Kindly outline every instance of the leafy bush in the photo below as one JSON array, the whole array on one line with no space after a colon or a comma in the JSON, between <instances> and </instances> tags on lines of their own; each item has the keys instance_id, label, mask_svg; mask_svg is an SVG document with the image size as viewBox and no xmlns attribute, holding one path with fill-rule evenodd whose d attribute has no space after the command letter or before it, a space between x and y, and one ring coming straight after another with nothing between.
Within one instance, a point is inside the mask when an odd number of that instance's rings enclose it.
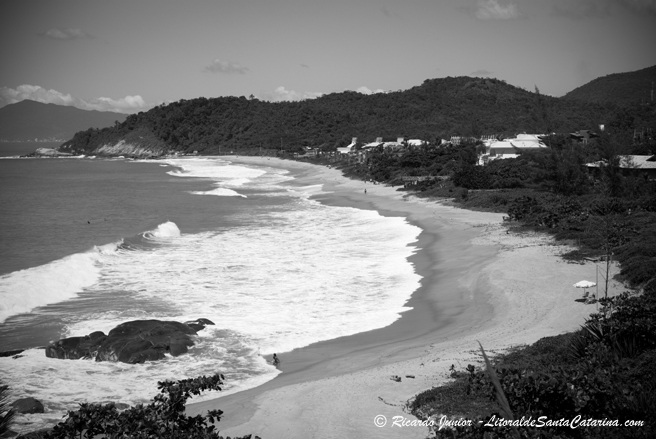
<instances>
[{"instance_id":1,"label":"leafy bush","mask_svg":"<svg viewBox=\"0 0 656 439\"><path fill-rule=\"evenodd\" d=\"M439 414L461 416L461 412L453 409L464 406L469 398L477 413L469 416L475 421L468 427L458 427L452 432L435 431L437 437L478 438L500 437L595 438L634 437L652 438L656 433L656 371L653 367L656 356L656 295L647 293L640 295L625 293L618 296L601 300L602 307L599 313L593 314L582 329L573 333L544 338L530 346L514 350L497 358L494 367L490 365L487 372L468 366L467 373L452 373L457 382L448 386L449 392L436 388L418 395L411 407L412 412L423 419L438 413L435 406L440 408ZM644 421L644 426L631 428L613 427L588 427L576 429L560 426L545 428L521 427L517 429L484 425L492 417L537 419L543 416L550 420L571 419L578 415L583 419L597 419L618 420L621 426L627 420ZM507 402L508 408L499 407L495 410L479 402L480 395L487 395L488 401L499 400L501 393ZM453 389L467 389L455 394ZM458 402L448 401L448 397Z\"/></svg>"},{"instance_id":2,"label":"leafy bush","mask_svg":"<svg viewBox=\"0 0 656 439\"><path fill-rule=\"evenodd\" d=\"M113 403L105 404L81 404L78 411L69 411L65 420L54 427L44 438L95 438L99 437L116 438L177 438L181 439L194 438L220 439L213 423L220 420L223 411L217 410L208 411L207 415L190 417L185 415L185 403L193 395L198 395L205 390L221 390L220 386L224 377L219 374L209 377L205 376L173 382L167 381L157 383L160 394L155 396L149 405L140 404L120 412ZM250 438L250 435L242 439Z\"/></svg>"}]
</instances>

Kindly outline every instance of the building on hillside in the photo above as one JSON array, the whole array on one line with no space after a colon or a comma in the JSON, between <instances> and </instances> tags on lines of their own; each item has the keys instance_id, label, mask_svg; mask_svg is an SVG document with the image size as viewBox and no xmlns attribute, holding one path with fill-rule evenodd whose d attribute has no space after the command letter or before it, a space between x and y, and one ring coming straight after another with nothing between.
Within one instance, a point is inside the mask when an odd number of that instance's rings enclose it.
<instances>
[{"instance_id":1,"label":"building on hillside","mask_svg":"<svg viewBox=\"0 0 656 439\"><path fill-rule=\"evenodd\" d=\"M429 145L429 142L421 139L408 139L405 143L409 146L416 146Z\"/></svg>"},{"instance_id":2,"label":"building on hillside","mask_svg":"<svg viewBox=\"0 0 656 439\"><path fill-rule=\"evenodd\" d=\"M516 158L522 151L533 150L548 149L547 145L542 142L542 135L530 134L518 134L516 138L500 140L491 139L484 142L485 148L485 152L479 155L479 165L483 165L490 161L494 160L512 158Z\"/></svg>"},{"instance_id":3,"label":"building on hillside","mask_svg":"<svg viewBox=\"0 0 656 439\"><path fill-rule=\"evenodd\" d=\"M471 143L484 142L482 143L498 140L498 134L486 134L479 137L465 136L450 136L449 140L441 139L441 145L447 145L458 146L466 142Z\"/></svg>"},{"instance_id":4,"label":"building on hillside","mask_svg":"<svg viewBox=\"0 0 656 439\"><path fill-rule=\"evenodd\" d=\"M317 156L319 153L319 148L307 146L305 148L305 156Z\"/></svg>"},{"instance_id":5,"label":"building on hillside","mask_svg":"<svg viewBox=\"0 0 656 439\"><path fill-rule=\"evenodd\" d=\"M588 143L591 138L595 138L600 136L596 133L590 130L578 130L578 131L570 133L569 134L570 138L577 140L583 143ZM603 130L603 124L599 127Z\"/></svg>"},{"instance_id":6,"label":"building on hillside","mask_svg":"<svg viewBox=\"0 0 656 439\"><path fill-rule=\"evenodd\" d=\"M396 141L389 141L383 142L383 147L386 149L390 148L394 150L398 150L404 147L405 146L403 137L398 137Z\"/></svg>"},{"instance_id":7,"label":"building on hillside","mask_svg":"<svg viewBox=\"0 0 656 439\"><path fill-rule=\"evenodd\" d=\"M620 159L619 165L621 173L626 176L643 176L650 180L656 180L656 155L622 155ZM589 172L598 175L601 167L606 166L607 162L603 160L595 162L589 163L585 165Z\"/></svg>"},{"instance_id":8,"label":"building on hillside","mask_svg":"<svg viewBox=\"0 0 656 439\"><path fill-rule=\"evenodd\" d=\"M451 136L451 137L448 142L452 145L460 145L461 143L468 142L475 142L479 140L475 137L455 136Z\"/></svg>"},{"instance_id":9,"label":"building on hillside","mask_svg":"<svg viewBox=\"0 0 656 439\"><path fill-rule=\"evenodd\" d=\"M337 148L337 151L342 154L349 154L353 151L355 146L357 142L357 137L353 137L351 143L345 147L341 147Z\"/></svg>"},{"instance_id":10,"label":"building on hillside","mask_svg":"<svg viewBox=\"0 0 656 439\"><path fill-rule=\"evenodd\" d=\"M362 146L362 149L370 149L375 148L384 144L383 143L382 137L377 137L375 141L370 143L368 143Z\"/></svg>"}]
</instances>

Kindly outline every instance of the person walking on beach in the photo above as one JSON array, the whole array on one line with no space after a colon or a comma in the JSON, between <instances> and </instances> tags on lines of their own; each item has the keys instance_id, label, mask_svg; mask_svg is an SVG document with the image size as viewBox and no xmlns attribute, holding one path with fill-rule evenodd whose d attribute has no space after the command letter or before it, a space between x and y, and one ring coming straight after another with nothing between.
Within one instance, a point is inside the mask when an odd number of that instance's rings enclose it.
<instances>
[{"instance_id":1,"label":"person walking on beach","mask_svg":"<svg viewBox=\"0 0 656 439\"><path fill-rule=\"evenodd\" d=\"M277 367L280 363L280 361L275 352L273 355L273 359L272 361L273 365Z\"/></svg>"}]
</instances>

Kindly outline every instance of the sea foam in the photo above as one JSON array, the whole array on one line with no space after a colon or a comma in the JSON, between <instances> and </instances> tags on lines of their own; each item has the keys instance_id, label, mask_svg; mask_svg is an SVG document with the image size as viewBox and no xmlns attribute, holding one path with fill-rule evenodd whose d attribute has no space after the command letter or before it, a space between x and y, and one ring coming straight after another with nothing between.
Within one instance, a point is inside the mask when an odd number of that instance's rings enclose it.
<instances>
[{"instance_id":1,"label":"sea foam","mask_svg":"<svg viewBox=\"0 0 656 439\"><path fill-rule=\"evenodd\" d=\"M73 298L86 287L93 285L99 278L100 271L97 264L103 254L115 252L120 242L99 247L95 247L88 252L71 255L44 265L7 274L0 277L0 289L3 299L0 303L0 322L4 322L9 316L29 312L40 306L58 302Z\"/></svg>"},{"instance_id":2,"label":"sea foam","mask_svg":"<svg viewBox=\"0 0 656 439\"><path fill-rule=\"evenodd\" d=\"M230 203L242 209L228 228L219 219L215 230L187 233L169 220L142 235L148 251L140 251L140 245L128 246L135 251L95 248L84 272L95 275L71 290L67 299L83 288L88 297L107 298L119 293L140 305L120 310L99 306L96 311L68 317L63 337L84 335L97 330L106 332L122 322L139 319L156 319L186 321L204 317L216 323L199 332L189 354L142 365L130 365L46 360L33 352L12 362L12 368L6 369L8 359L0 359L0 370L6 370L4 379L18 382L17 394L34 396L51 402L53 411L72 409L81 401L113 400L130 403L145 402L156 394L156 381L164 379L181 379L220 372L226 376L225 393L202 395L201 399L220 396L255 386L272 379L279 371L264 360L263 356L275 352L282 353L317 342L380 328L391 324L409 309L406 302L421 280L407 258L417 250L412 246L421 230L399 217L385 217L374 211L322 205L309 197L321 191L321 186L292 187L280 184L292 178L287 172L272 168L253 169L219 160L199 159L168 160L170 165L185 170L176 177L208 179L225 191L232 182L252 195L247 203L234 202L230 197L216 199L217 204ZM50 272L46 278L56 277L56 272Z\"/></svg>"},{"instance_id":3,"label":"sea foam","mask_svg":"<svg viewBox=\"0 0 656 439\"><path fill-rule=\"evenodd\" d=\"M180 230L176 224L168 220L167 222L160 224L156 229L149 231L143 233L143 237L147 239L154 240L158 240L174 238L179 237L181 233Z\"/></svg>"},{"instance_id":4,"label":"sea foam","mask_svg":"<svg viewBox=\"0 0 656 439\"><path fill-rule=\"evenodd\" d=\"M222 188L217 188L212 190L206 191L190 191L191 194L200 195L204 195L225 196L240 197L247 198L246 196L235 191L230 189Z\"/></svg>"}]
</instances>

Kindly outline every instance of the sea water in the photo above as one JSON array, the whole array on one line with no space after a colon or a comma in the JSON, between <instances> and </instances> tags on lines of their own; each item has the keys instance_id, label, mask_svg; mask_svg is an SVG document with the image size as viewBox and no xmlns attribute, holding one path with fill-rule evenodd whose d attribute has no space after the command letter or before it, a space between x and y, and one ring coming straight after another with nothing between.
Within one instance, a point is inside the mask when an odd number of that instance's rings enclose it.
<instances>
[{"instance_id":1,"label":"sea water","mask_svg":"<svg viewBox=\"0 0 656 439\"><path fill-rule=\"evenodd\" d=\"M321 185L301 187L292 174L283 168L237 164L225 159L201 157L149 161L105 160L81 158L0 159L0 351L27 349L17 356L0 358L0 380L12 387L12 399L31 396L45 403L45 414L20 416L17 427L24 431L54 424L81 402L147 403L157 392L157 381L223 373L227 379L222 391L205 394L194 401L218 397L262 384L280 373L263 358L320 341L385 327L399 318L420 280L408 260L420 230L399 217L383 217L375 211L323 205L311 198L322 190ZM118 324L136 319L193 320L202 317L216 323L201 330L188 354L135 365L85 360L62 360L46 358L42 347L59 338L85 335L97 330L108 332Z\"/></svg>"}]
</instances>

